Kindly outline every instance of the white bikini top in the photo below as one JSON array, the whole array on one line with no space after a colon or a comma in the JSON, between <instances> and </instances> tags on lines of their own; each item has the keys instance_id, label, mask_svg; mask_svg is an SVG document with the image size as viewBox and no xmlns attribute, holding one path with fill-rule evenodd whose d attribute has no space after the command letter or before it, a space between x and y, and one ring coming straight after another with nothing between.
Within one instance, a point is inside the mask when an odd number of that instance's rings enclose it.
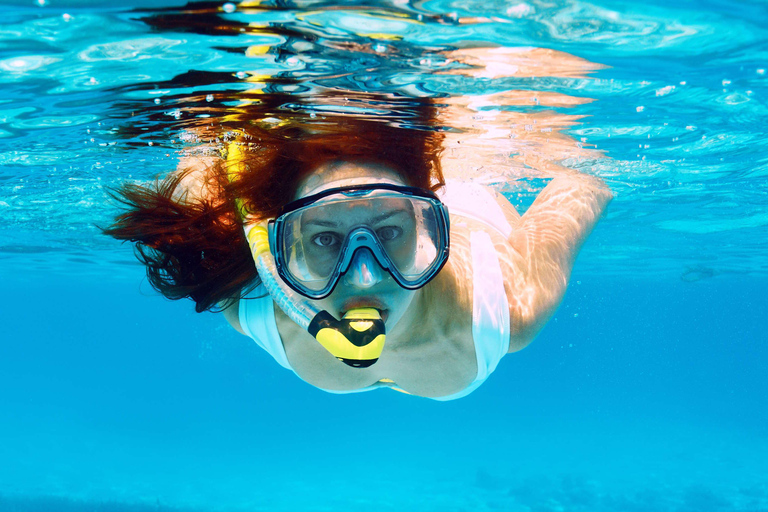
<instances>
[{"instance_id":1,"label":"white bikini top","mask_svg":"<svg viewBox=\"0 0 768 512\"><path fill-rule=\"evenodd\" d=\"M473 304L472 331L478 368L476 378L463 390L454 394L432 399L443 401L464 397L479 387L497 367L498 363L508 350L510 334L509 312L503 277L497 255L490 236L483 231L470 233L470 238L473 273ZM278 331L274 313L274 302L261 285L239 302L239 319L242 330L282 366L296 373L289 363ZM448 182L438 196L448 208L451 215L474 219L492 227L507 238L512 230L501 208L487 189L477 184L458 182ZM342 394L369 391L391 386L375 384L364 388L346 391L324 390L331 393Z\"/></svg>"}]
</instances>

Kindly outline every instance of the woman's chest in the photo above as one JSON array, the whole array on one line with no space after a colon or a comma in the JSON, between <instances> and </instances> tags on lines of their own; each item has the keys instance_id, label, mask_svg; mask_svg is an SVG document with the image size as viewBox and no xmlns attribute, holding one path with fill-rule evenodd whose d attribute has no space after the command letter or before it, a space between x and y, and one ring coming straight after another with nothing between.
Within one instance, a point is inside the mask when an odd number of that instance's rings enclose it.
<instances>
[{"instance_id":1,"label":"woman's chest","mask_svg":"<svg viewBox=\"0 0 768 512\"><path fill-rule=\"evenodd\" d=\"M381 385L396 386L412 394L431 397L444 396L461 391L475 379L478 370L473 339L472 338L471 311L460 314L455 313L442 325L435 313L429 319L410 331L397 330L388 336L380 358L375 364L367 368L355 368L348 366L329 353L312 337L289 320L278 315L278 326L288 360L299 377L317 387L331 391L348 391Z\"/></svg>"}]
</instances>

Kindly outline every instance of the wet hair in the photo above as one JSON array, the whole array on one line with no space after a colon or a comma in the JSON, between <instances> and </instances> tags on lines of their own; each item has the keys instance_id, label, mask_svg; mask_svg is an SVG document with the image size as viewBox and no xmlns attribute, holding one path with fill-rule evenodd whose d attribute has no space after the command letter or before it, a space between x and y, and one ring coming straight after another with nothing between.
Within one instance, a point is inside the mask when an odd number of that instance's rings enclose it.
<instances>
[{"instance_id":1,"label":"wet hair","mask_svg":"<svg viewBox=\"0 0 768 512\"><path fill-rule=\"evenodd\" d=\"M378 97L368 94L355 100L335 95L298 102L284 95L260 96L258 102L227 116L221 128L231 135L239 146L240 161L234 162L221 158L205 169L203 197L194 197L185 187L188 178L198 171L181 169L149 185L126 183L110 192L125 208L103 232L117 239L134 243L136 256L145 265L149 283L168 299L191 298L197 312L225 307L253 289L260 283L240 221L234 199L241 198L249 215L264 219L274 217L284 205L292 200L300 183L322 164L333 161L359 161L387 165L396 171L407 185L434 190L444 185L439 159L442 136L434 127L434 108L429 99ZM239 172L236 179L230 180L228 166L237 164ZM365 111L373 106L376 116Z\"/></svg>"}]
</instances>

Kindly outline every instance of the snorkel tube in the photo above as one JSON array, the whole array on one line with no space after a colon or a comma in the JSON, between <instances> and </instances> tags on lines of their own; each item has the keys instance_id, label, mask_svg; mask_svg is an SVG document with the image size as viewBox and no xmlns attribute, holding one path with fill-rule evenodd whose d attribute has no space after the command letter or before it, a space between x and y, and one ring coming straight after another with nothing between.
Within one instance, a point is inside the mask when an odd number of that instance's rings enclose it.
<instances>
[{"instance_id":1,"label":"snorkel tube","mask_svg":"<svg viewBox=\"0 0 768 512\"><path fill-rule=\"evenodd\" d=\"M280 278L269 245L267 224L263 222L247 222L247 214L242 201L239 197L236 201L237 210L243 222L245 235L260 278L272 299L289 318L312 335L319 343L335 357L351 367L364 368L373 365L381 355L385 341L385 326L378 311L373 308L363 308L353 309L344 314L342 319L338 320L327 311L322 310L292 289ZM227 150L227 171L231 182L240 171L243 154L236 142L229 144Z\"/></svg>"}]
</instances>

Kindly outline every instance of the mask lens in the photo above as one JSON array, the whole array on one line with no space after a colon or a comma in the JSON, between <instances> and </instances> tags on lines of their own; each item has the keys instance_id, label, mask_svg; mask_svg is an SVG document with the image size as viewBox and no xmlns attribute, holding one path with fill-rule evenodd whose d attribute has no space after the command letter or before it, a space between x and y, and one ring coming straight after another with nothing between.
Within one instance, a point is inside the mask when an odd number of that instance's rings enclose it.
<instances>
[{"instance_id":1,"label":"mask lens","mask_svg":"<svg viewBox=\"0 0 768 512\"><path fill-rule=\"evenodd\" d=\"M330 219L326 208L320 207L316 211L311 207L286 214L283 224L282 238L279 242L286 269L292 278L302 286L314 291L319 291L326 287L333 274L338 262L343 235Z\"/></svg>"},{"instance_id":2,"label":"mask lens","mask_svg":"<svg viewBox=\"0 0 768 512\"><path fill-rule=\"evenodd\" d=\"M358 193L346 195L342 192L325 197L314 203L281 216L282 226L277 235L278 260L282 260L284 279L309 292L321 292L333 286L355 251L361 247L368 247L383 268L387 268L402 285L422 286L420 282L442 262L437 262L446 243L440 208L428 200L388 190L372 190L362 194ZM355 237L354 232L363 229L374 236Z\"/></svg>"}]
</instances>

